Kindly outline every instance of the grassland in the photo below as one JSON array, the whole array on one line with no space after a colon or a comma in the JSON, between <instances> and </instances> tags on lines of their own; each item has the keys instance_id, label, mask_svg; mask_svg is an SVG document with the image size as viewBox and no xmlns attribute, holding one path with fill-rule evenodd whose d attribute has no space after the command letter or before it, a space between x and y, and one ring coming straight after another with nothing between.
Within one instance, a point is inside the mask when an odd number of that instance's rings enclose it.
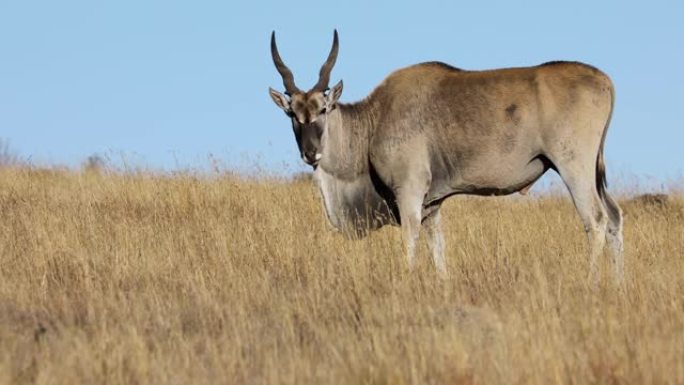
<instances>
[{"instance_id":1,"label":"grassland","mask_svg":"<svg viewBox=\"0 0 684 385\"><path fill-rule=\"evenodd\" d=\"M311 182L217 176L98 173L11 167L0 170L0 384L623 384L684 384L684 198L672 195L667 203L622 201L626 216L627 287L623 293L612 286L607 263L603 263L604 279L596 291L588 286L585 238L574 209L566 196L526 198L454 198L445 205L444 218L450 279L438 280L423 243L416 272L406 271L399 229L385 228L360 241L349 241L329 229Z\"/></svg>"}]
</instances>

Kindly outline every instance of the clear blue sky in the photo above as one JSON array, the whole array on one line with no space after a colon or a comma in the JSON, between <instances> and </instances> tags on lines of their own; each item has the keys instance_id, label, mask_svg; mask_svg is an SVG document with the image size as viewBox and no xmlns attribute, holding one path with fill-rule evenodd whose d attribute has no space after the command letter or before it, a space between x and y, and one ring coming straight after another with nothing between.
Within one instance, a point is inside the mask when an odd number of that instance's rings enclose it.
<instances>
[{"instance_id":1,"label":"clear blue sky","mask_svg":"<svg viewBox=\"0 0 684 385\"><path fill-rule=\"evenodd\" d=\"M13 149L37 163L77 165L93 152L113 156L122 152L132 162L165 169L206 164L209 153L231 165L244 164L246 158L273 169L303 170L289 122L268 97L269 85L282 90L282 83L270 60L269 33L276 29L282 55L302 89L311 86L330 46L333 27L340 32L340 54L330 82L345 80L344 101L354 101L368 94L391 70L422 61L439 60L467 69L532 65L551 60L580 60L594 65L609 73L617 87L617 104L607 143L608 170L665 178L680 175L684 166L684 3L655 1L634 3L619 1L425 1L408 3L392 1L243 2L239 1L193 2L159 1L7 1L0 2L0 138L9 140Z\"/></svg>"}]
</instances>

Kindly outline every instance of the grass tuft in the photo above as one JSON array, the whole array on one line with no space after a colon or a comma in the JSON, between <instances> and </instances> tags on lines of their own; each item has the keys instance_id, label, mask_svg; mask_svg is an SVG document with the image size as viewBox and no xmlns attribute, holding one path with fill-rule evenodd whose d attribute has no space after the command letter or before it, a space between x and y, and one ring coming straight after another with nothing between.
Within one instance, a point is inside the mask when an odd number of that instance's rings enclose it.
<instances>
[{"instance_id":1,"label":"grass tuft","mask_svg":"<svg viewBox=\"0 0 684 385\"><path fill-rule=\"evenodd\" d=\"M423 243L416 272L407 272L398 228L384 228L359 241L349 241L329 229L312 182L304 175L293 180L200 175L44 170L22 166L0 168L0 383L213 384L425 384L684 383L684 197L624 199L627 289L624 293L612 288L607 260L603 262L604 279L597 291L587 285L586 241L577 216L568 197L483 198L459 197L448 200L443 212L450 279L438 280Z\"/></svg>"}]
</instances>

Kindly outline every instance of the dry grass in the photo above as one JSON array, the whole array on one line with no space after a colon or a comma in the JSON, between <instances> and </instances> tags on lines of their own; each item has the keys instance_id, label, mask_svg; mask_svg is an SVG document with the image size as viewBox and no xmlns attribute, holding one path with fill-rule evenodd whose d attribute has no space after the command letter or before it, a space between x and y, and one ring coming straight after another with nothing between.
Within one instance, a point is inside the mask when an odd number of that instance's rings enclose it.
<instances>
[{"instance_id":1,"label":"dry grass","mask_svg":"<svg viewBox=\"0 0 684 385\"><path fill-rule=\"evenodd\" d=\"M613 288L608 278L596 292L586 286L585 237L568 198L455 198L448 202L444 212L451 279L437 280L423 244L418 271L406 272L398 228L386 228L361 241L348 241L328 229L316 193L309 181L243 180L233 177L127 175L11 168L0 171L0 383L89 384L251 384L274 383L299 384L429 384L684 383L684 203L681 197L670 197L664 206L642 201L625 202L628 289L623 294Z\"/></svg>"}]
</instances>

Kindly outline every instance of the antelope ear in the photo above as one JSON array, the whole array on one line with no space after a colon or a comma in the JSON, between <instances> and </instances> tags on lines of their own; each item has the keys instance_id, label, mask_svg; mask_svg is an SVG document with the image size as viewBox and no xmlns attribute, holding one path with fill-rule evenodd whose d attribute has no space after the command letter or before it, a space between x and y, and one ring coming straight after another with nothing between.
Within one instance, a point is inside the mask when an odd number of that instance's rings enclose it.
<instances>
[{"instance_id":1,"label":"antelope ear","mask_svg":"<svg viewBox=\"0 0 684 385\"><path fill-rule=\"evenodd\" d=\"M286 112L290 112L290 101L288 97L281 93L269 87L269 93L275 104Z\"/></svg>"},{"instance_id":2,"label":"antelope ear","mask_svg":"<svg viewBox=\"0 0 684 385\"><path fill-rule=\"evenodd\" d=\"M326 98L327 105L331 108L335 106L339 99L342 93L343 87L343 83L341 79L336 85L332 87L332 88L327 95Z\"/></svg>"}]
</instances>

